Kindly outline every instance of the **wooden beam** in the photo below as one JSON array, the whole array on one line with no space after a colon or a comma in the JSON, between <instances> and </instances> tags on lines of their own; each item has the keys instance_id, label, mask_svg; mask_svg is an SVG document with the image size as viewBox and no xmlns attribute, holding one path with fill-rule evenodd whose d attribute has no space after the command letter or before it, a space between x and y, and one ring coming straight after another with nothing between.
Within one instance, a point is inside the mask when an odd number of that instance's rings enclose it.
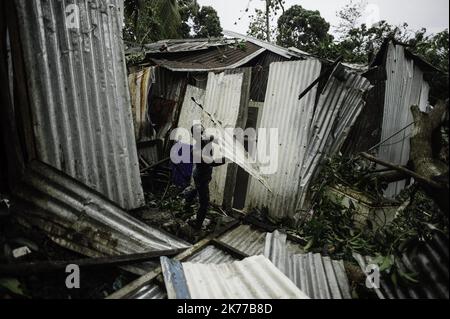
<instances>
[{"instance_id":1,"label":"wooden beam","mask_svg":"<svg viewBox=\"0 0 450 319\"><path fill-rule=\"evenodd\" d=\"M0 275L25 275L50 272L65 269L68 265L73 264L78 266L81 268L101 268L121 266L140 263L164 256L172 256L178 254L185 249L176 249L172 250L156 251L147 253L127 255L97 258L83 259L68 261L54 261L34 262L15 264L0 265Z\"/></svg>"},{"instance_id":2,"label":"wooden beam","mask_svg":"<svg viewBox=\"0 0 450 319\"><path fill-rule=\"evenodd\" d=\"M219 240L215 239L213 241L212 239L212 244L221 250L225 251L227 253L233 257L240 260L243 259L250 257L249 255L225 243Z\"/></svg>"},{"instance_id":3,"label":"wooden beam","mask_svg":"<svg viewBox=\"0 0 450 319\"><path fill-rule=\"evenodd\" d=\"M162 160L149 166L150 167L147 167L142 170L141 169L141 174L146 172L150 170L167 162L170 161L170 158L166 158Z\"/></svg>"},{"instance_id":4,"label":"wooden beam","mask_svg":"<svg viewBox=\"0 0 450 319\"><path fill-rule=\"evenodd\" d=\"M412 171L401 166L396 165L382 160L375 157L369 154L365 153L361 153L360 155L364 158L368 160L389 168L396 170L405 174L411 177L412 177L420 183L425 184L434 188L440 189L445 188L445 186L438 183L422 176Z\"/></svg>"}]
</instances>

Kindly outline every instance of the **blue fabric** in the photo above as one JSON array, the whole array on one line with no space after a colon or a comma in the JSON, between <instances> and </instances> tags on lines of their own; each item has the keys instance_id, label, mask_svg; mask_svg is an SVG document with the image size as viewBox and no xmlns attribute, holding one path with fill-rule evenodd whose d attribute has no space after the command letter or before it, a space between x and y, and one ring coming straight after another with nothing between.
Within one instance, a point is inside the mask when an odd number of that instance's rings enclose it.
<instances>
[{"instance_id":1,"label":"blue fabric","mask_svg":"<svg viewBox=\"0 0 450 319\"><path fill-rule=\"evenodd\" d=\"M191 178L193 170L193 164L190 158L190 153L189 157L181 163L177 164L171 162L172 174L172 180L173 184L183 189L184 189L190 185ZM192 146L180 143L178 143L182 146L189 147L192 153ZM178 154L181 156L181 146Z\"/></svg>"}]
</instances>

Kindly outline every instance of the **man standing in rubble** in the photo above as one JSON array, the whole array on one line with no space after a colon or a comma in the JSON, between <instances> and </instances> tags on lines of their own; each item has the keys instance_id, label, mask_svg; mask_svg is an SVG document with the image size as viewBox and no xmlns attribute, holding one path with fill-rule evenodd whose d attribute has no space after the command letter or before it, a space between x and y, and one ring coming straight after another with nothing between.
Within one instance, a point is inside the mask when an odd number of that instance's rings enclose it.
<instances>
[{"instance_id":1,"label":"man standing in rubble","mask_svg":"<svg viewBox=\"0 0 450 319\"><path fill-rule=\"evenodd\" d=\"M223 157L218 161L213 159L212 149L212 145L214 142L214 136L206 137L204 127L200 124L196 124L192 126L191 131L195 142L193 146L193 164L194 162L193 176L195 188L185 194L185 210L190 210L192 204L197 195L198 195L200 206L195 220L188 223L196 230L201 230L204 221L209 207L210 196L209 193L209 184L212 178L212 174L213 168L224 165L227 160ZM208 149L211 151L207 154Z\"/></svg>"}]
</instances>

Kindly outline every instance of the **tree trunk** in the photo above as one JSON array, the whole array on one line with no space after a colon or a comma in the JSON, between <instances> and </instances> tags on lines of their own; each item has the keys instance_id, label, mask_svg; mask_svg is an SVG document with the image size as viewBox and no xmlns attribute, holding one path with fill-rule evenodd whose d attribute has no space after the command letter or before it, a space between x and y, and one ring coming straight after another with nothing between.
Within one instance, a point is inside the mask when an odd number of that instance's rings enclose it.
<instances>
[{"instance_id":1,"label":"tree trunk","mask_svg":"<svg viewBox=\"0 0 450 319\"><path fill-rule=\"evenodd\" d=\"M431 180L438 181L442 184L442 177L448 176L443 184L445 184L443 188L436 188L429 185L422 185L429 196L433 199L443 212L449 215L449 207L448 194L449 188L448 177L449 168L447 164L433 157L433 133L442 126L448 107L448 102L440 101L430 114L421 112L418 106L412 106L411 110L413 115L415 124L411 139L411 150L410 159L416 173Z\"/></svg>"}]
</instances>

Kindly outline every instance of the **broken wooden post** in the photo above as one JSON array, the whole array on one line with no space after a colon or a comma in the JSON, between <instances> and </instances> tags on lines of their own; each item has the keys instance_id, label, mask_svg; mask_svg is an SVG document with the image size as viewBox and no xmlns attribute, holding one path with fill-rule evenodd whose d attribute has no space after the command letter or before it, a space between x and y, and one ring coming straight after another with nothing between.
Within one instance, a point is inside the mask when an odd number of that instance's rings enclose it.
<instances>
[{"instance_id":1,"label":"broken wooden post","mask_svg":"<svg viewBox=\"0 0 450 319\"><path fill-rule=\"evenodd\" d=\"M65 269L69 265L73 264L78 266L81 268L100 268L122 266L144 262L164 256L175 256L186 249L172 249L174 250L155 251L146 253L98 258L74 260L72 261L54 261L34 262L15 264L0 265L0 275L24 275L49 272Z\"/></svg>"}]
</instances>

